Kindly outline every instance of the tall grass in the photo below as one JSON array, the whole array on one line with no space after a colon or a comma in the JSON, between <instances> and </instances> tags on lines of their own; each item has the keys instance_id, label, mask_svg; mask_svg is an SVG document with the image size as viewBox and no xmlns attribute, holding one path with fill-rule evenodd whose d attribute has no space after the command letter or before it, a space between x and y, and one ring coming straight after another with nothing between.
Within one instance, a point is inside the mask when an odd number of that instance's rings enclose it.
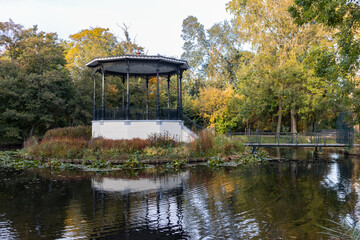
<instances>
[{"instance_id":1,"label":"tall grass","mask_svg":"<svg viewBox=\"0 0 360 240\"><path fill-rule=\"evenodd\" d=\"M148 138L150 140L151 146L158 147L172 147L176 146L179 141L177 136L174 136L172 135L167 131L163 133L154 133L149 135Z\"/></svg>"},{"instance_id":2,"label":"tall grass","mask_svg":"<svg viewBox=\"0 0 360 240\"><path fill-rule=\"evenodd\" d=\"M224 135L215 136L213 132L207 129L204 129L198 133L198 138L193 140L188 146L193 155L198 156L215 156L213 155L225 156L238 153L243 152L245 148L243 144L239 141L235 141Z\"/></svg>"},{"instance_id":3,"label":"tall grass","mask_svg":"<svg viewBox=\"0 0 360 240\"><path fill-rule=\"evenodd\" d=\"M334 223L334 227L328 228L329 227L319 226L321 227L326 231L322 233L328 236L332 239L351 240L359 240L360 238L360 230L358 225L354 226L352 226L348 223L347 222L341 223L335 221L329 220L333 225Z\"/></svg>"},{"instance_id":4,"label":"tall grass","mask_svg":"<svg viewBox=\"0 0 360 240\"><path fill-rule=\"evenodd\" d=\"M99 138L91 139L88 131L91 127L71 127L73 128L53 129L48 131L40 143L35 139L30 139L24 146L24 154L35 157L48 158L67 158L72 159L76 158L93 161L101 159L110 160L128 159L135 154L142 158L163 156L172 158L205 157L219 156L221 157L240 153L244 151L244 145L239 141L235 141L225 136L217 136L211 131L206 129L199 132L198 137L188 144L183 144L179 142L168 133L150 135L148 139L142 139L136 138L129 140L114 140Z\"/></svg>"},{"instance_id":5,"label":"tall grass","mask_svg":"<svg viewBox=\"0 0 360 240\"><path fill-rule=\"evenodd\" d=\"M91 149L95 150L104 149L114 149L114 148L125 153L132 153L136 151L140 151L144 149L146 147L151 145L151 141L147 139L145 140L137 138L136 138L129 140L115 140L99 138L93 138L95 139L91 139L88 143L88 148Z\"/></svg>"},{"instance_id":6,"label":"tall grass","mask_svg":"<svg viewBox=\"0 0 360 240\"><path fill-rule=\"evenodd\" d=\"M87 146L88 141L84 139L80 139L70 138L65 137L63 138L54 138L42 140L39 144L30 146L25 150L28 154L35 157L48 158L66 158L70 159L81 158L84 150Z\"/></svg>"}]
</instances>

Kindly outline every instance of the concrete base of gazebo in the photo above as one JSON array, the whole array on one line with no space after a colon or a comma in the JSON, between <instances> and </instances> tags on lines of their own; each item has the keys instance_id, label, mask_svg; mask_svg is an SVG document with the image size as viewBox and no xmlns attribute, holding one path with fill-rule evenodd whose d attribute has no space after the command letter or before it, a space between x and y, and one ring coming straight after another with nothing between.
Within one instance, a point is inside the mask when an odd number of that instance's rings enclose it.
<instances>
[{"instance_id":1,"label":"concrete base of gazebo","mask_svg":"<svg viewBox=\"0 0 360 240\"><path fill-rule=\"evenodd\" d=\"M185 126L182 120L99 120L95 121L92 121L92 137L102 137L106 139L132 139L134 138L147 139L150 135L155 133L158 134L168 133L174 140L184 142L188 142L197 137L195 133Z\"/></svg>"}]
</instances>

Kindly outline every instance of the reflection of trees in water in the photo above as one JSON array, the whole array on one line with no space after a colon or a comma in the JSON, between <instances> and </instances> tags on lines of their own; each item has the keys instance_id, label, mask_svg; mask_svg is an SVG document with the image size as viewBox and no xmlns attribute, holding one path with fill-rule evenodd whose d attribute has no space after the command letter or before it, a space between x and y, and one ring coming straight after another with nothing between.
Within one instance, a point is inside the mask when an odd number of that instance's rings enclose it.
<instances>
[{"instance_id":1,"label":"reflection of trees in water","mask_svg":"<svg viewBox=\"0 0 360 240\"><path fill-rule=\"evenodd\" d=\"M244 238L258 238L281 237L286 238L294 236L300 239L317 239L321 236L317 233L323 230L317 224L328 225L327 219L333 219L340 215L347 203L339 200L336 191L322 187L320 183L325 175L329 172L328 165L320 163L283 163L265 166L250 167L242 170L221 170L213 172L200 171L192 174L193 178L190 179L190 190L185 192L186 210L186 222L195 229L190 230L200 236L210 235L219 238L223 237L227 238L236 236Z\"/></svg>"},{"instance_id":2,"label":"reflection of trees in water","mask_svg":"<svg viewBox=\"0 0 360 240\"><path fill-rule=\"evenodd\" d=\"M227 238L240 239L278 238L319 239L321 230L318 225L330 226L326 219L339 220L345 217L352 222L357 222L359 218L360 171L358 160L351 160L338 163L308 162L294 162L212 170L205 167L195 167L189 170L188 178L180 184L175 184L170 188L162 187L148 191L134 192L128 191L108 192L93 188L92 182L86 177L79 181L75 180L73 174L67 181L65 177L43 178L34 172L30 173L19 171L0 171L0 211L18 233L19 238L26 239L73 237L135 239L171 239L211 237L215 239ZM137 180L144 178L154 181L156 175L144 176L130 179ZM164 183L172 181L170 176L164 175Z\"/></svg>"},{"instance_id":3,"label":"reflection of trees in water","mask_svg":"<svg viewBox=\"0 0 360 240\"><path fill-rule=\"evenodd\" d=\"M359 160L355 159L353 160L349 159L348 161L345 161L340 164L338 163L334 163L328 166L329 170L328 174L324 178L323 185L337 194L337 198L343 203L340 213L339 211L338 221L342 221L344 220L354 228L360 220L360 201L359 203L360 195L359 165Z\"/></svg>"},{"instance_id":4,"label":"reflection of trees in water","mask_svg":"<svg viewBox=\"0 0 360 240\"><path fill-rule=\"evenodd\" d=\"M61 237L61 232L65 226L64 222L66 217L66 206L69 201L68 194L69 196L68 182L56 181L41 178L38 174L6 169L0 169L0 213L4 214L11 223L11 227L16 231L19 239L52 239ZM81 182L76 182L75 185L84 183Z\"/></svg>"}]
</instances>

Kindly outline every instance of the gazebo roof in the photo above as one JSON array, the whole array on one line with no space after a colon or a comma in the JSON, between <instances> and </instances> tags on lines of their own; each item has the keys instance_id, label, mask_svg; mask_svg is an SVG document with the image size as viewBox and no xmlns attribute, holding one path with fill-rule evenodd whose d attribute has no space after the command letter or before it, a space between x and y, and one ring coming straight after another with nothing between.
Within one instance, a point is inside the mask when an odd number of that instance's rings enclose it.
<instances>
[{"instance_id":1,"label":"gazebo roof","mask_svg":"<svg viewBox=\"0 0 360 240\"><path fill-rule=\"evenodd\" d=\"M124 56L103 57L99 57L95 58L86 64L86 66L95 69L103 67L105 71L111 74L118 74L123 75L127 73L127 68L129 68L129 74L134 75L155 75L157 72L157 68L159 68L159 74L172 74L176 73L178 69L181 71L187 70L189 67L187 61L174 58L166 57L159 55L122 55Z\"/></svg>"}]
</instances>

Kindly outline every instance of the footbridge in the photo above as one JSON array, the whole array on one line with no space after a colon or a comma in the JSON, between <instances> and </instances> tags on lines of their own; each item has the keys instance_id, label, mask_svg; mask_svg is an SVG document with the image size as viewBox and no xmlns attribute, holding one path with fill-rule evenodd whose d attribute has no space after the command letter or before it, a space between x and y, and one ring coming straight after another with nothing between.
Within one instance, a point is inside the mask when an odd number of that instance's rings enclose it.
<instances>
[{"instance_id":1,"label":"footbridge","mask_svg":"<svg viewBox=\"0 0 360 240\"><path fill-rule=\"evenodd\" d=\"M354 144L354 135L352 131L329 131L305 133L284 133L262 132L257 131L255 132L228 132L228 136L235 140L239 140L244 142L245 146L253 147L252 148L254 152L259 147L279 147L302 148L315 148L315 151L321 151L322 148L327 147L343 148L348 147L352 147Z\"/></svg>"}]
</instances>

